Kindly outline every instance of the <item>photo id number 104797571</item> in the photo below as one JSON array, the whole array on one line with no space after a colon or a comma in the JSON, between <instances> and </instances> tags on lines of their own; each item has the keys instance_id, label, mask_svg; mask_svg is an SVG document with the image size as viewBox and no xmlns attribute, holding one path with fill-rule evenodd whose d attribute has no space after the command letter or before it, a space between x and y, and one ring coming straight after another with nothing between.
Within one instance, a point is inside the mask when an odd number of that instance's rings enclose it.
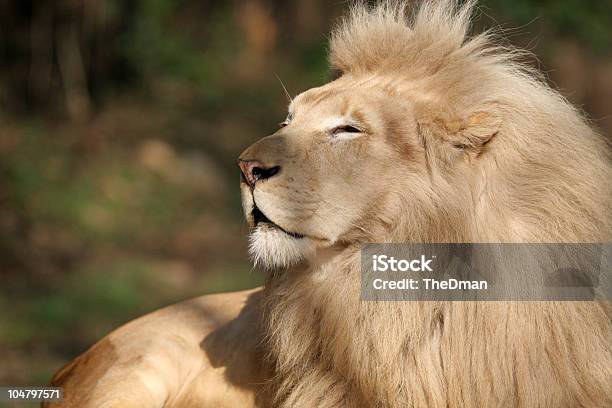
<instances>
[{"instance_id":1,"label":"photo id number 104797571","mask_svg":"<svg viewBox=\"0 0 612 408\"><path fill-rule=\"evenodd\" d=\"M17 387L5 386L0 388L0 402L41 402L45 401L52 402L60 402L63 398L63 389L58 387Z\"/></svg>"}]
</instances>

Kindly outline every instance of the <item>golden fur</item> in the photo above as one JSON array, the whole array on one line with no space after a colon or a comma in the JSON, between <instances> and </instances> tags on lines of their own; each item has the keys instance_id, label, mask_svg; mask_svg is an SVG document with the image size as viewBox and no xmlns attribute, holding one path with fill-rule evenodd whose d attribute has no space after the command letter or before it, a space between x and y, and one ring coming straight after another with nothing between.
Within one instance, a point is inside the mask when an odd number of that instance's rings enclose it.
<instances>
[{"instance_id":1,"label":"golden fur","mask_svg":"<svg viewBox=\"0 0 612 408\"><path fill-rule=\"evenodd\" d=\"M43 407L82 408L153 408L157 407L192 408L225 408L267 406L257 402L258 389L268 376L261 364L262 352L259 348L260 338L258 326L261 291L246 291L204 296L179 303L139 318L114 331L56 373L50 385L64 387L64 400L60 403L48 403Z\"/></svg>"},{"instance_id":2,"label":"golden fur","mask_svg":"<svg viewBox=\"0 0 612 408\"><path fill-rule=\"evenodd\" d=\"M612 235L612 168L608 146L571 105L515 59L521 53L495 45L489 33L467 37L473 3L438 0L410 9L402 2L386 1L374 7L357 4L331 35L330 62L340 76L329 84L303 92L292 101L286 126L246 149L240 159L281 168L277 174L250 186L242 182L243 204L252 231L251 253L255 262L269 270L264 291L251 294L246 306L216 318L222 308L247 296L227 295L193 301L209 305L193 315L193 303L176 305L165 313L173 318L171 341L159 333L159 347L139 349L143 336L155 338L160 322L149 317L109 337L118 354L111 368L87 367L84 361L100 353L92 349L56 377L56 384L68 384L67 393L79 391L80 385L95 395L112 395L124 378L140 378L127 392L135 406L217 406L239 395L241 406L318 407L612 407L612 327L608 303L588 302L360 302L359 246L366 242L610 242ZM179 368L153 372L142 361L176 362ZM270 222L255 222L255 205ZM181 368L179 362L196 359L199 365ZM103 406L90 399L87 404L67 406ZM190 395L189 403L176 397Z\"/></svg>"},{"instance_id":3,"label":"golden fur","mask_svg":"<svg viewBox=\"0 0 612 408\"><path fill-rule=\"evenodd\" d=\"M252 192L258 207L273 221L287 230L315 237L316 250L310 250L300 267L271 274L264 290L269 356L275 375L271 385L280 407L352 407L611 406L612 350L611 324L603 305L591 303L360 302L359 243L370 242L608 242L611 234L612 175L607 147L573 107L514 59L517 53L494 45L487 34L467 38L472 2L458 8L454 1L427 2L411 14L402 3L388 2L373 8L357 5L331 36L330 62L341 75L336 81L298 96L291 105L292 121L280 132L253 145L241 157L280 165L286 174L264 182ZM364 137L329 143L319 127L337 113L360 123L366 129ZM275 237L270 237L254 254L262 260ZM272 263L278 262L279 250L275 244ZM305 210L302 197L316 204ZM247 210L252 204L246 191Z\"/></svg>"}]
</instances>

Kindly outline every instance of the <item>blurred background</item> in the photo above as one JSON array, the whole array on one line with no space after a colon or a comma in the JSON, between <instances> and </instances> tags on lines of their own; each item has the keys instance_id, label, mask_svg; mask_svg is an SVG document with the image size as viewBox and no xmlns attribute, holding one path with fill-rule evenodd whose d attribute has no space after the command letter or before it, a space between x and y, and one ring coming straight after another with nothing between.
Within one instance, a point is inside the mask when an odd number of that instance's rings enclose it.
<instances>
[{"instance_id":1,"label":"blurred background","mask_svg":"<svg viewBox=\"0 0 612 408\"><path fill-rule=\"evenodd\" d=\"M348 3L334 0L54 0L1 0L0 5L0 385L46 384L53 372L116 326L153 309L200 294L254 287L262 281L262 274L251 269L246 254L246 232L240 207L236 157L251 142L274 131L286 115L287 101L277 75L293 95L327 80L326 45L328 29ZM477 27L501 26L508 41L532 50L537 57L530 61L545 72L548 80L574 103L585 110L604 134L612 134L612 0L488 0L482 1Z\"/></svg>"}]
</instances>

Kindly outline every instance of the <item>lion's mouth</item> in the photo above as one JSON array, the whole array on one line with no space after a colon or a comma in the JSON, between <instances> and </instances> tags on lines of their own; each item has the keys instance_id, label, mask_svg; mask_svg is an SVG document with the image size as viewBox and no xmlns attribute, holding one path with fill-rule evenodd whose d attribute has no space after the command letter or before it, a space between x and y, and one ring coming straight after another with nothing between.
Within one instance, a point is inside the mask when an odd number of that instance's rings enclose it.
<instances>
[{"instance_id":1,"label":"lion's mouth","mask_svg":"<svg viewBox=\"0 0 612 408\"><path fill-rule=\"evenodd\" d=\"M264 223L271 227L276 228L288 235L294 238L299 239L306 237L302 234L300 234L295 232L291 232L284 229L277 224L272 221L255 205L252 211L253 222L255 226L259 225L260 223Z\"/></svg>"}]
</instances>

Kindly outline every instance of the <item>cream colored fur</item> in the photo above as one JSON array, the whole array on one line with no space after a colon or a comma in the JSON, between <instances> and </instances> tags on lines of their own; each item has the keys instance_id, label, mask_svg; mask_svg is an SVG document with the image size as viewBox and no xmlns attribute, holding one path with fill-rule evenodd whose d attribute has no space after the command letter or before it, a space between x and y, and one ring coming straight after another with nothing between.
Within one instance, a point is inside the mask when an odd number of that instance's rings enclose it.
<instances>
[{"instance_id":1,"label":"cream colored fur","mask_svg":"<svg viewBox=\"0 0 612 408\"><path fill-rule=\"evenodd\" d=\"M472 4L441 0L410 9L402 2L384 2L374 8L357 4L331 35L330 62L340 76L329 84L303 92L291 102L288 125L248 148L240 158L280 167L278 174L251 187L242 183L243 205L252 231L250 249L254 260L269 271L263 292L203 298L160 312L173 322L168 335L157 318L144 318L104 339L116 349L116 358L105 364L99 344L56 376L55 384L65 385L72 396L84 391L95 396L69 407L113 406L111 395L126 395L129 406L422 407L612 407L612 329L609 302L360 302L359 246L366 242L610 242L612 233L612 171L609 148L578 111L517 60L521 53L498 46L490 33L468 37ZM276 225L254 223L254 205ZM222 311L249 296L247 304ZM120 387L127 377L133 382L128 390Z\"/></svg>"}]
</instances>

